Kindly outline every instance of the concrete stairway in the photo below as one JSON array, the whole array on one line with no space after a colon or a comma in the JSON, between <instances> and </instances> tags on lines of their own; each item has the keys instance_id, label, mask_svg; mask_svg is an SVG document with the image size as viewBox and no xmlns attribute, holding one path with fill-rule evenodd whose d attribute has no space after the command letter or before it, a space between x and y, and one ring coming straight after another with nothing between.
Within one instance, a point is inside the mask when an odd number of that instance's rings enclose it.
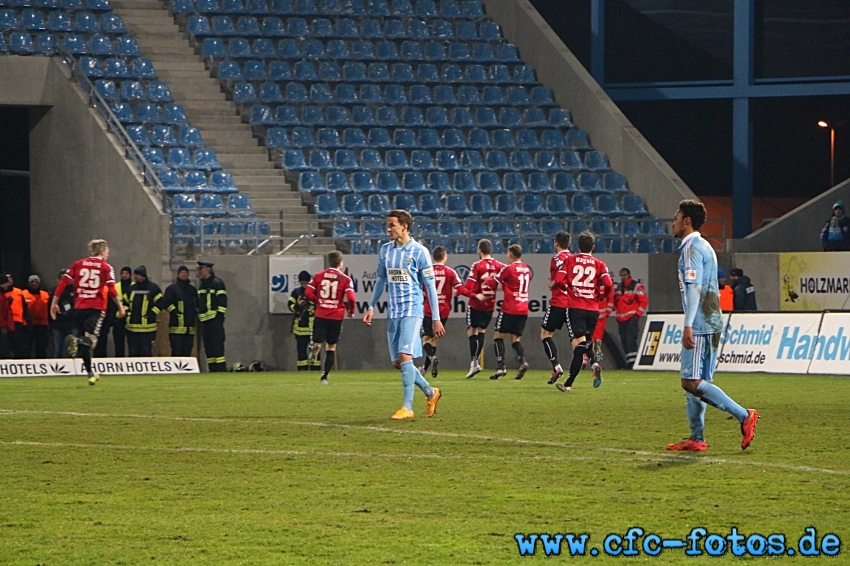
<instances>
[{"instance_id":1,"label":"concrete stairway","mask_svg":"<svg viewBox=\"0 0 850 566\"><path fill-rule=\"evenodd\" d=\"M300 235L310 233L321 235L317 217L301 204L301 197L285 179L283 170L275 168L266 151L252 135L250 126L242 122L235 105L226 99L218 80L212 77L199 55L195 53L187 37L180 32L171 15L159 0L113 0L111 4L115 12L121 16L129 32L137 38L144 57L150 58L161 80L168 82L175 102L183 105L190 123L200 129L206 146L215 151L222 166L231 173L240 192L248 195L258 216L268 221L273 235L283 235L285 245ZM309 248L310 253L322 254L335 249L332 238L315 238ZM290 253L309 253L306 239L294 246ZM284 220L280 231L280 218L281 212Z\"/></svg>"}]
</instances>

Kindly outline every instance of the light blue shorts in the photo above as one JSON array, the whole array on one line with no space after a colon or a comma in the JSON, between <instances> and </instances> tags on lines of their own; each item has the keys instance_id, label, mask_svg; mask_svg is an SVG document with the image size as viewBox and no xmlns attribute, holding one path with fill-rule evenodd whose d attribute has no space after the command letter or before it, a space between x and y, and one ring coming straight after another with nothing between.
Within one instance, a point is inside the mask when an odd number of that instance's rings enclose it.
<instances>
[{"instance_id":1,"label":"light blue shorts","mask_svg":"<svg viewBox=\"0 0 850 566\"><path fill-rule=\"evenodd\" d=\"M407 354L415 358L422 357L422 346L420 337L420 333L422 324L422 318L418 317L402 317L400 318L391 318L387 320L387 332L390 357L392 361L398 360L400 354Z\"/></svg>"},{"instance_id":2,"label":"light blue shorts","mask_svg":"<svg viewBox=\"0 0 850 566\"><path fill-rule=\"evenodd\" d=\"M712 381L714 372L717 365L719 346L719 339L716 346L713 339L714 334L694 334L693 337L695 344L694 348L689 350L683 347L680 356L680 373L682 379L694 380L701 379L708 381Z\"/></svg>"}]
</instances>

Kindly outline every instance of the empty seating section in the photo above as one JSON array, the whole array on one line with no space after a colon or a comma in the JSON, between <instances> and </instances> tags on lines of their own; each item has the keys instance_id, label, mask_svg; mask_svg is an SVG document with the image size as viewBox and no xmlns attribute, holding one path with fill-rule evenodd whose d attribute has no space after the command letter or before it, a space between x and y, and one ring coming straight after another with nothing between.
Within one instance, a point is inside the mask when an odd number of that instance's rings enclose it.
<instances>
[{"instance_id":1,"label":"empty seating section","mask_svg":"<svg viewBox=\"0 0 850 566\"><path fill-rule=\"evenodd\" d=\"M66 52L74 56L96 91L108 104L109 109L155 172L163 191L163 202L177 215L203 216L210 211L217 215L243 216L252 214L246 195L239 195L231 174L222 170L214 151L206 148L201 130L191 126L182 105L175 103L167 83L159 80L152 63L140 50L138 40L127 34L122 17L113 13L108 0L58 0L54 1L0 0L0 46L6 45L5 52L16 55L52 55ZM196 195L225 195L227 206L219 207L216 200L195 203ZM196 232L183 220L175 228L185 238Z\"/></svg>"}]
</instances>

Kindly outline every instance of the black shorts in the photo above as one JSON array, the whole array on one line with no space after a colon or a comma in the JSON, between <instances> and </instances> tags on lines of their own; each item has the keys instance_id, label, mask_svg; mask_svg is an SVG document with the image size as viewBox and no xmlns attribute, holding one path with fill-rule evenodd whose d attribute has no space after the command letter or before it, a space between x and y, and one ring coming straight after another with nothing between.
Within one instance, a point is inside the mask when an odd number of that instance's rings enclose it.
<instances>
[{"instance_id":1,"label":"black shorts","mask_svg":"<svg viewBox=\"0 0 850 566\"><path fill-rule=\"evenodd\" d=\"M427 337L434 337L432 319L427 317L423 319L421 335ZM448 318L441 318L441 322L445 328Z\"/></svg>"},{"instance_id":2,"label":"black shorts","mask_svg":"<svg viewBox=\"0 0 850 566\"><path fill-rule=\"evenodd\" d=\"M333 320L319 317L315 317L313 325L312 336L313 343L325 343L333 345L338 343L341 333L343 320Z\"/></svg>"},{"instance_id":3,"label":"black shorts","mask_svg":"<svg viewBox=\"0 0 850 566\"><path fill-rule=\"evenodd\" d=\"M492 319L493 313L492 311L482 311L468 307L467 312L467 328L479 328L486 329L489 325Z\"/></svg>"},{"instance_id":4,"label":"black shorts","mask_svg":"<svg viewBox=\"0 0 850 566\"><path fill-rule=\"evenodd\" d=\"M543 329L549 332L553 332L562 328L567 322L567 309L564 307L560 307L549 305L548 306L541 325Z\"/></svg>"},{"instance_id":5,"label":"black shorts","mask_svg":"<svg viewBox=\"0 0 850 566\"><path fill-rule=\"evenodd\" d=\"M595 329L599 314L600 312L581 309L569 308L567 321L571 339L584 338L590 339Z\"/></svg>"},{"instance_id":6,"label":"black shorts","mask_svg":"<svg viewBox=\"0 0 850 566\"><path fill-rule=\"evenodd\" d=\"M500 311L495 324L495 331L500 333L518 336L522 336L528 317L527 315L517 315L505 313Z\"/></svg>"},{"instance_id":7,"label":"black shorts","mask_svg":"<svg viewBox=\"0 0 850 566\"><path fill-rule=\"evenodd\" d=\"M89 309L76 310L77 324L78 328L84 333L95 335L99 334L102 325L105 317L105 311L89 308Z\"/></svg>"}]
</instances>

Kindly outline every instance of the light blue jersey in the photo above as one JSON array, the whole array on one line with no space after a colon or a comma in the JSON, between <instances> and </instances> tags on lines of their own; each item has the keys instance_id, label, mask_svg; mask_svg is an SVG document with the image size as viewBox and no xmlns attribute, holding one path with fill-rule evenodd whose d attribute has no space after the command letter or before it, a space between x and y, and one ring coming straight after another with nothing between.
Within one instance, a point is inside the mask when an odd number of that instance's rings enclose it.
<instances>
[{"instance_id":1,"label":"light blue jersey","mask_svg":"<svg viewBox=\"0 0 850 566\"><path fill-rule=\"evenodd\" d=\"M717 278L717 260L715 252L708 242L702 238L699 232L693 232L683 239L679 248L680 256L678 267L679 286L685 317L684 325L692 327L694 334L711 334L721 332L723 323L721 310L719 304L719 292Z\"/></svg>"},{"instance_id":2,"label":"light blue jersey","mask_svg":"<svg viewBox=\"0 0 850 566\"><path fill-rule=\"evenodd\" d=\"M423 295L422 289L424 285L428 290L428 296L434 320L439 320L439 308L433 267L428 250L413 239L403 246L398 246L394 240L381 246L379 262L376 275L377 279L370 305L374 306L380 298L386 284L388 288L388 306L387 315L389 319L408 317L424 318Z\"/></svg>"}]
</instances>

